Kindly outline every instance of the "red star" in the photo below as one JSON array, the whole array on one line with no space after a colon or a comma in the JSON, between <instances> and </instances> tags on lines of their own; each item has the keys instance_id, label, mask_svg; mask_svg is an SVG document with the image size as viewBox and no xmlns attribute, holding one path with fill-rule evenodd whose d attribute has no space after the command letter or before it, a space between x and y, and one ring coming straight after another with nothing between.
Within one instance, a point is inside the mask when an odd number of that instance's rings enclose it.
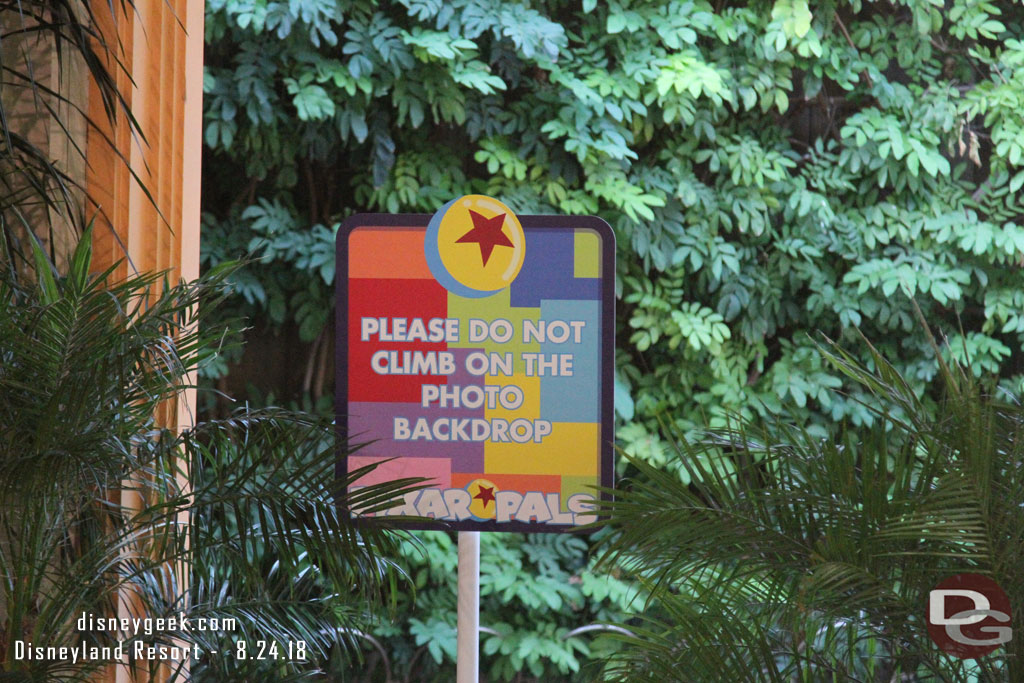
<instances>
[{"instance_id":1,"label":"red star","mask_svg":"<svg viewBox=\"0 0 1024 683\"><path fill-rule=\"evenodd\" d=\"M481 485L478 485L478 493L472 498L482 500L485 508L488 503L495 501L495 498L493 492L495 487L485 487Z\"/></svg>"},{"instance_id":2,"label":"red star","mask_svg":"<svg viewBox=\"0 0 1024 683\"><path fill-rule=\"evenodd\" d=\"M458 243L467 243L474 242L479 244L483 265L486 266L494 247L499 246L513 247L512 243L502 231L502 227L506 214L499 214L491 218L487 218L472 210L468 210L475 227L455 241Z\"/></svg>"}]
</instances>

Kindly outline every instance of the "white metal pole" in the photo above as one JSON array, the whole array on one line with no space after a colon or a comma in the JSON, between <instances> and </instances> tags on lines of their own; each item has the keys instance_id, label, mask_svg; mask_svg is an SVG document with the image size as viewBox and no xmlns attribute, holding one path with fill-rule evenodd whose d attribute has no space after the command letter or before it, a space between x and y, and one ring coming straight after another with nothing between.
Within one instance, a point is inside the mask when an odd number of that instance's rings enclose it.
<instances>
[{"instance_id":1,"label":"white metal pole","mask_svg":"<svg viewBox=\"0 0 1024 683\"><path fill-rule=\"evenodd\" d=\"M458 536L458 581L457 614L457 683L479 683L479 592L480 532L472 531L459 531Z\"/></svg>"}]
</instances>

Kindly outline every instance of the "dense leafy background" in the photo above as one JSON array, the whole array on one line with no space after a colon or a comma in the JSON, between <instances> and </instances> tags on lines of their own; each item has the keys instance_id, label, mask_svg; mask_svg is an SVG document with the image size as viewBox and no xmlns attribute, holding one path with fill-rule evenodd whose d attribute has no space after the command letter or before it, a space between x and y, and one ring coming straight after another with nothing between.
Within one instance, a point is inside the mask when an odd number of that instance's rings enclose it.
<instances>
[{"instance_id":1,"label":"dense leafy background","mask_svg":"<svg viewBox=\"0 0 1024 683\"><path fill-rule=\"evenodd\" d=\"M687 478L660 435L659 418L687 436L732 414L780 417L821 436L842 420L854 426L872 423L871 397L824 363L811 342L815 334L850 343L859 329L907 379L927 410L934 410L937 363L914 309L949 340L944 352L1017 392L1024 386L1024 224L1019 192L1024 183L1024 13L1019 4L973 0L898 0L894 2L767 2L422 0L208 0L203 257L206 266L251 252L260 257L235 277L235 309L278 337L208 370L208 379L240 386L252 381L257 402L269 393L329 409L334 232L341 219L355 211L432 212L450 197L473 191L497 196L518 211L598 214L615 228L619 243L616 411L619 442L631 455ZM538 603L509 599L486 607L483 624L508 624L517 638L550 636L577 618L544 596ZM449 616L447 574L422 568L421 602L387 643L408 664L411 645ZM516 538L489 544L488 557L519 582L546 575L529 549L538 541ZM587 585L585 549L571 545L552 550L557 576ZM587 652L567 647L540 657L544 680L574 671ZM504 644L485 663L498 678L520 668ZM426 540L433 561L441 562L443 540ZM709 452L720 468L732 469L732 461ZM432 659L450 663L450 652L430 651ZM575 600L561 588L550 591L568 604Z\"/></svg>"}]
</instances>

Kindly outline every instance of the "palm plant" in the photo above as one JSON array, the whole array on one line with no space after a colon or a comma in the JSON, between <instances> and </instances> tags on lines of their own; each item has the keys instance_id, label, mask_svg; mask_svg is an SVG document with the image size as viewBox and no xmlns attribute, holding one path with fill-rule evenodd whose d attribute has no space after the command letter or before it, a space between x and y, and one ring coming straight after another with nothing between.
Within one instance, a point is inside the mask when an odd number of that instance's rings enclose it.
<instances>
[{"instance_id":1,"label":"palm plant","mask_svg":"<svg viewBox=\"0 0 1024 683\"><path fill-rule=\"evenodd\" d=\"M31 273L32 242L46 244L52 262L62 262L61 246L85 230L87 199L84 178L86 159L85 130L104 142L138 181L124 154L108 136L107 129L124 122L133 137L145 144L145 138L117 84L123 72L123 46L109 41L98 27L134 10L134 0L100 3L77 0L0 0L0 265L14 273ZM88 116L85 83L91 83L103 106L103 121ZM138 185L148 197L148 189L139 181Z\"/></svg>"},{"instance_id":2,"label":"palm plant","mask_svg":"<svg viewBox=\"0 0 1024 683\"><path fill-rule=\"evenodd\" d=\"M334 645L355 630L393 572L396 539L380 526L356 528L336 504L336 494L366 472L336 480L333 426L311 416L276 410L243 412L227 420L203 423L182 433L157 426L153 415L187 385L190 370L214 349L200 323L222 294L225 272L219 269L193 284L170 285L151 273L111 283L109 273L91 275L88 232L74 253L67 277L56 277L40 250L36 249L37 284L27 287L11 277L0 278L0 666L6 680L86 680L103 662L17 661L18 642L37 646L114 645L117 640L197 646L200 653L232 651L231 641L243 637L306 642L312 664L238 662L229 654L201 656L189 677L240 681L259 664L259 681L309 676ZM229 633L179 629L149 635L80 630L75 623L83 613L96 616L236 618L237 630ZM351 505L372 511L417 482L407 480L362 488L349 495Z\"/></svg>"},{"instance_id":3,"label":"palm plant","mask_svg":"<svg viewBox=\"0 0 1024 683\"><path fill-rule=\"evenodd\" d=\"M640 475L605 509L617 534L605 550L604 561L621 560L646 579L652 591L646 616L608 670L613 679L661 681L1024 681L1024 638L977 660L954 660L930 641L925 622L928 592L948 576L968 572L990 576L1009 594L1014 616L1024 611L1024 409L1011 399L986 393L971 374L939 362L946 390L937 413L931 414L892 367L872 348L873 372L831 343L821 352L840 370L882 399L887 408L877 411L873 426L859 430L840 429L834 440L820 440L801 430L775 425L747 425L714 432L697 444L678 439L678 455L691 483L634 460Z\"/></svg>"},{"instance_id":4,"label":"palm plant","mask_svg":"<svg viewBox=\"0 0 1024 683\"><path fill-rule=\"evenodd\" d=\"M103 4L71 0L0 0L0 331L0 678L7 680L86 680L102 661L17 660L19 646L109 645L123 637L130 645L139 635L77 629L78 616L237 617L238 630L232 633L179 630L145 636L146 641L231 652L230 640L258 634L268 640L304 640L314 661L352 635L384 583L393 577L394 539L380 528L357 528L337 509L335 496L365 472L336 480L333 426L315 417L277 410L247 411L179 433L153 418L189 384L189 371L215 350L216 333L199 327L222 293L226 271L212 272L198 283L171 285L154 273L112 282L112 270L90 276L90 232L86 231L82 126L102 138L107 125L125 121L133 136L145 141L118 87L121 46L107 43L98 25L135 9L133 0ZM218 680L273 680L308 676L317 666L243 661L208 654L174 676ZM415 482L366 487L348 496L350 504L371 510ZM102 102L106 121L90 120L78 95L84 81L92 82ZM70 260L59 248L82 237ZM67 261L67 275L58 278L55 265Z\"/></svg>"}]
</instances>

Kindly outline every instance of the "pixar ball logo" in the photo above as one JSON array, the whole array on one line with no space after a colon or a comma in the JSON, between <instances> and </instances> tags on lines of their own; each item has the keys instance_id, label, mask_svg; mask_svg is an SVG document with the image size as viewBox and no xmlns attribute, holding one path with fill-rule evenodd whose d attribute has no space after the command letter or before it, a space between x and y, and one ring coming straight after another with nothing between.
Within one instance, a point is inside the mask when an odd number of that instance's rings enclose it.
<instances>
[{"instance_id":1,"label":"pixar ball logo","mask_svg":"<svg viewBox=\"0 0 1024 683\"><path fill-rule=\"evenodd\" d=\"M488 297L509 286L519 273L525 257L525 235L521 224L510 208L495 199L481 195L468 195L448 202L435 213L428 224L424 245L426 260L432 274L450 293L469 298Z\"/></svg>"}]
</instances>

